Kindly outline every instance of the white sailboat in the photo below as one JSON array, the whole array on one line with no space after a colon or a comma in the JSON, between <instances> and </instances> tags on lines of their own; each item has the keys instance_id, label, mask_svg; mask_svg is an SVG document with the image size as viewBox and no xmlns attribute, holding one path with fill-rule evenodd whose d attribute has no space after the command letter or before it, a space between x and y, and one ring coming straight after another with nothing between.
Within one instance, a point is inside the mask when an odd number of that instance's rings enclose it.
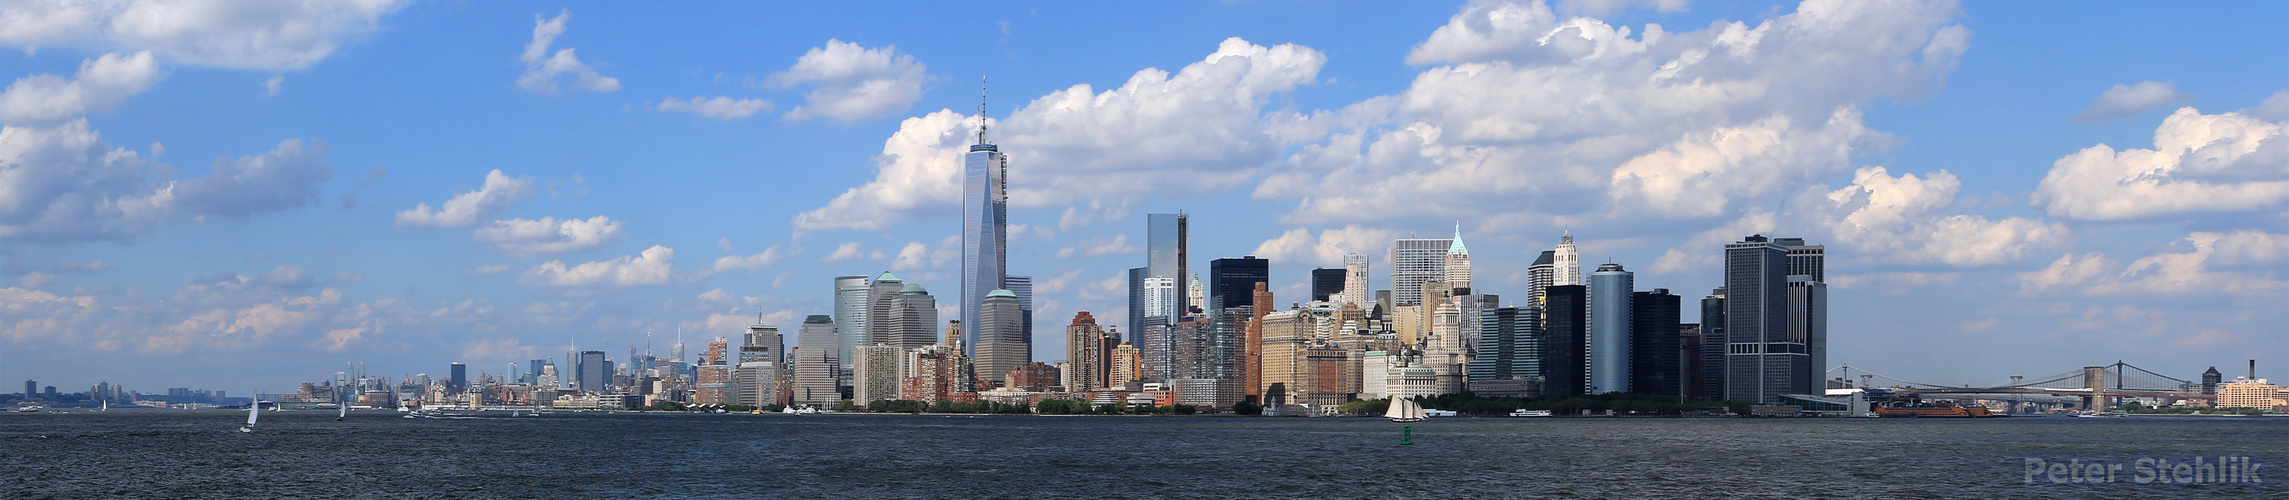
<instances>
[{"instance_id":1,"label":"white sailboat","mask_svg":"<svg viewBox=\"0 0 2289 500\"><path fill-rule=\"evenodd\" d=\"M256 424L259 413L260 405L259 399L255 399L250 407L250 411L247 421L239 430L243 433L251 433Z\"/></svg>"},{"instance_id":2,"label":"white sailboat","mask_svg":"<svg viewBox=\"0 0 2289 500\"><path fill-rule=\"evenodd\" d=\"M1411 399L1401 398L1394 398L1387 409L1385 416L1394 422L1408 423L1424 421L1428 418L1420 405Z\"/></svg>"},{"instance_id":3,"label":"white sailboat","mask_svg":"<svg viewBox=\"0 0 2289 500\"><path fill-rule=\"evenodd\" d=\"M342 421L346 416L348 405L344 404L344 405L339 406L340 413L338 414L337 421Z\"/></svg>"},{"instance_id":4,"label":"white sailboat","mask_svg":"<svg viewBox=\"0 0 2289 500\"><path fill-rule=\"evenodd\" d=\"M103 412L108 410L108 401L104 401L98 411Z\"/></svg>"}]
</instances>

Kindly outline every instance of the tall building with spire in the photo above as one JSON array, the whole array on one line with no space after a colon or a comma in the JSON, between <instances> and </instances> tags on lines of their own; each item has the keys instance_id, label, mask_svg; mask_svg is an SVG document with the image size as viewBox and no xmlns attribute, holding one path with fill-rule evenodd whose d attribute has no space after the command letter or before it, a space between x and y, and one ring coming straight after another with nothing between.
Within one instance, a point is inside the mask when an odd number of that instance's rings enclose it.
<instances>
[{"instance_id":1,"label":"tall building with spire","mask_svg":"<svg viewBox=\"0 0 2289 500\"><path fill-rule=\"evenodd\" d=\"M1569 230L1562 237L1560 242L1554 251L1553 271L1551 284L1555 286L1568 285L1583 285L1579 255Z\"/></svg>"},{"instance_id":2,"label":"tall building with spire","mask_svg":"<svg viewBox=\"0 0 2289 500\"><path fill-rule=\"evenodd\" d=\"M1455 233L1445 259L1445 282L1452 288L1458 290L1457 295L1468 295L1459 291L1471 289L1472 270L1468 252L1461 236L1458 222L1455 228Z\"/></svg>"},{"instance_id":3,"label":"tall building with spire","mask_svg":"<svg viewBox=\"0 0 2289 500\"><path fill-rule=\"evenodd\" d=\"M981 95L977 140L963 157L963 221L962 229L963 251L960 316L963 327L963 345L977 346L983 301L993 290L1004 289L1007 269L1007 159L987 137L985 106Z\"/></svg>"}]
</instances>

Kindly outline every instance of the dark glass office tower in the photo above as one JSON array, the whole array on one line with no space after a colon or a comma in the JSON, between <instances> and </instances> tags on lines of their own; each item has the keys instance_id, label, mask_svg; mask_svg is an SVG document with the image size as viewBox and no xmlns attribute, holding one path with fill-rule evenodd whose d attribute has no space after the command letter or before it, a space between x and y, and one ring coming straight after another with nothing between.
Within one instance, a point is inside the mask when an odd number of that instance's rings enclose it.
<instances>
[{"instance_id":1,"label":"dark glass office tower","mask_svg":"<svg viewBox=\"0 0 2289 500\"><path fill-rule=\"evenodd\" d=\"M1586 389L1587 323L1587 287L1580 285L1558 285L1548 287L1545 296L1545 327L1541 369L1544 382L1543 395L1553 397L1564 397L1582 395Z\"/></svg>"},{"instance_id":2,"label":"dark glass office tower","mask_svg":"<svg viewBox=\"0 0 2289 500\"><path fill-rule=\"evenodd\" d=\"M1634 292L1631 301L1630 363L1631 391L1638 393L1678 396L1684 394L1683 373L1684 343L1680 337L1680 298L1665 289L1655 289L1648 292Z\"/></svg>"},{"instance_id":3,"label":"dark glass office tower","mask_svg":"<svg viewBox=\"0 0 2289 500\"><path fill-rule=\"evenodd\" d=\"M1250 256L1239 258L1224 258L1211 261L1208 291L1209 295L1206 306L1211 312L1218 308L1251 305L1253 300L1252 296L1256 283L1268 283L1269 260Z\"/></svg>"},{"instance_id":4,"label":"dark glass office tower","mask_svg":"<svg viewBox=\"0 0 2289 500\"><path fill-rule=\"evenodd\" d=\"M1346 279L1346 270L1341 268L1332 269L1320 268L1311 271L1311 296L1313 301L1329 301L1338 296L1343 292Z\"/></svg>"},{"instance_id":5,"label":"dark glass office tower","mask_svg":"<svg viewBox=\"0 0 2289 500\"><path fill-rule=\"evenodd\" d=\"M1728 337L1725 332L1725 297L1724 288L1715 289L1700 301L1701 322L1699 326L1700 344L1700 363L1696 367L1699 371L1699 385L1692 397L1699 399L1717 400L1724 399Z\"/></svg>"},{"instance_id":6,"label":"dark glass office tower","mask_svg":"<svg viewBox=\"0 0 2289 500\"><path fill-rule=\"evenodd\" d=\"M1472 381L1495 380L1527 380L1541 377L1544 334L1541 323L1542 310L1537 307L1487 308L1480 313L1481 331L1477 346L1477 357L1470 362L1468 369L1468 379Z\"/></svg>"},{"instance_id":7,"label":"dark glass office tower","mask_svg":"<svg viewBox=\"0 0 2289 500\"><path fill-rule=\"evenodd\" d=\"M466 365L459 362L451 363L450 370L450 377L447 384L449 390L453 392L459 392L467 389L467 380Z\"/></svg>"}]
</instances>

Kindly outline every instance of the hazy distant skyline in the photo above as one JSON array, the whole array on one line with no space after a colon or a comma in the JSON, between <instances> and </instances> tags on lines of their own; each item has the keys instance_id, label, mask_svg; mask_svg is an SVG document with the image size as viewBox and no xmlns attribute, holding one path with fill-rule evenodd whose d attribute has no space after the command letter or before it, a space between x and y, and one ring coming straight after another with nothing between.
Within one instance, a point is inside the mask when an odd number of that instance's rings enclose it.
<instances>
[{"instance_id":1,"label":"hazy distant skyline","mask_svg":"<svg viewBox=\"0 0 2289 500\"><path fill-rule=\"evenodd\" d=\"M1170 5L726 5L669 10L619 3L415 3L377 0L310 5L129 1L103 8L0 1L0 125L0 381L34 380L70 393L103 380L151 393L171 386L280 391L362 360L373 374L442 373L456 360L480 372L578 347L624 356L628 347L737 337L758 314L790 334L807 314L831 314L832 277L892 272L958 304L959 151L971 141L984 76L992 138L1010 158L1010 274L1034 276L1037 360L1063 355L1063 327L1077 311L1126 319L1126 269L1144 265L1144 213L1190 213L1192 267L1243 254L1268 258L1280 302L1308 299L1308 270L1356 252L1374 255L1374 288L1388 288L1390 238L1447 235L1459 219L1481 290L1524 299L1526 266L1570 229L1588 266L1617 261L1635 272L1638 289L1668 288L1691 302L1717 285L1722 244L1757 231L1829 246L1831 362L1929 383L1985 384L2121 360L2181 378L2289 351L2275 329L2289 280L2289 98L2289 4L1612 1L1442 4L1219 2Z\"/></svg>"}]
</instances>

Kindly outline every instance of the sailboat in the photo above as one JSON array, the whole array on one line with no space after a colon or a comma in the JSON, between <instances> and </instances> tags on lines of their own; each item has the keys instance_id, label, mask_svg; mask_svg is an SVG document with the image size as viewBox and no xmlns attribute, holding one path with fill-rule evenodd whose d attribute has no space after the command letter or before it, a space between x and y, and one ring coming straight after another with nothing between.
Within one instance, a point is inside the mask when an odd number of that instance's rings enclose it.
<instances>
[{"instance_id":1,"label":"sailboat","mask_svg":"<svg viewBox=\"0 0 2289 500\"><path fill-rule=\"evenodd\" d=\"M1428 418L1420 405L1411 399L1394 397L1388 408L1385 416L1393 422L1407 423L1424 421Z\"/></svg>"},{"instance_id":2,"label":"sailboat","mask_svg":"<svg viewBox=\"0 0 2289 500\"><path fill-rule=\"evenodd\" d=\"M251 433L256 425L260 407L260 401L257 399L252 403L247 421L239 430L243 433Z\"/></svg>"},{"instance_id":3,"label":"sailboat","mask_svg":"<svg viewBox=\"0 0 2289 500\"><path fill-rule=\"evenodd\" d=\"M340 413L338 414L337 421L342 421L346 416L348 405L344 404L344 405L339 406Z\"/></svg>"},{"instance_id":4,"label":"sailboat","mask_svg":"<svg viewBox=\"0 0 2289 500\"><path fill-rule=\"evenodd\" d=\"M98 411L103 412L108 410L108 401L104 401Z\"/></svg>"}]
</instances>

